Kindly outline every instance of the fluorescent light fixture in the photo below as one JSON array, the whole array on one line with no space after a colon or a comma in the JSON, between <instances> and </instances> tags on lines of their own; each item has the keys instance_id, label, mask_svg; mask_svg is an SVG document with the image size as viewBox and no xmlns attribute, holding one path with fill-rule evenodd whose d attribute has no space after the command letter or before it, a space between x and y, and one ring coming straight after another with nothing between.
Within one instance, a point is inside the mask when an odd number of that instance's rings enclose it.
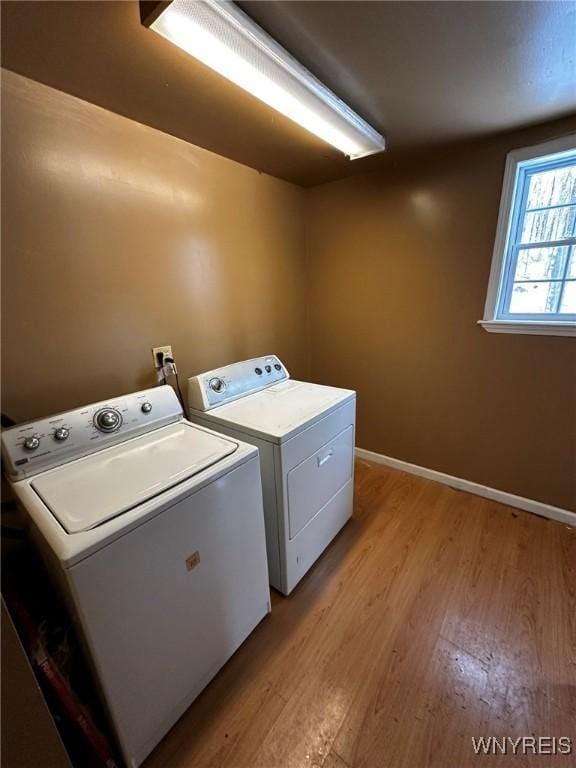
<instances>
[{"instance_id":1,"label":"fluorescent light fixture","mask_svg":"<svg viewBox=\"0 0 576 768\"><path fill-rule=\"evenodd\" d=\"M337 148L350 158L355 159L383 151L385 147L384 138L325 86L230 0L174 0L148 25L155 31L206 65L315 135Z\"/></svg>"}]
</instances>

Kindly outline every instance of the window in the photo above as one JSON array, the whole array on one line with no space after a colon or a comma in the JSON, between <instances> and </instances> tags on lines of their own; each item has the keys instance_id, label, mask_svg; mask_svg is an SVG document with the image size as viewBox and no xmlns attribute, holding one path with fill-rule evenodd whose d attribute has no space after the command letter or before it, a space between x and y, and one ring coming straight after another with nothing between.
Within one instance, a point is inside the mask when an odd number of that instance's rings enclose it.
<instances>
[{"instance_id":1,"label":"window","mask_svg":"<svg viewBox=\"0 0 576 768\"><path fill-rule=\"evenodd\" d=\"M503 189L485 315L482 324L488 331L576 336L576 136L571 136L534 147L513 151L507 157Z\"/></svg>"}]
</instances>

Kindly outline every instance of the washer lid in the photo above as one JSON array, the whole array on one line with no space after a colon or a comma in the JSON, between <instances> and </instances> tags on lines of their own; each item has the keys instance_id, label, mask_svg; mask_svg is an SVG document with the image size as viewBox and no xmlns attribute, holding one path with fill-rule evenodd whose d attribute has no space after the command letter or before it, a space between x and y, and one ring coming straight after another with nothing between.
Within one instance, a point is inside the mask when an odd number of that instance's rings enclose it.
<instances>
[{"instance_id":1,"label":"washer lid","mask_svg":"<svg viewBox=\"0 0 576 768\"><path fill-rule=\"evenodd\" d=\"M232 441L204 431L185 422L178 422L42 474L31 481L31 486L68 533L75 533L88 530L140 504L208 467L234 452L238 446Z\"/></svg>"},{"instance_id":2,"label":"washer lid","mask_svg":"<svg viewBox=\"0 0 576 768\"><path fill-rule=\"evenodd\" d=\"M227 424L237 427L241 430L279 443L292 436L346 401L355 397L355 391L293 380L287 380L260 391L200 414L203 420L216 422L213 428L217 429L216 423Z\"/></svg>"}]
</instances>

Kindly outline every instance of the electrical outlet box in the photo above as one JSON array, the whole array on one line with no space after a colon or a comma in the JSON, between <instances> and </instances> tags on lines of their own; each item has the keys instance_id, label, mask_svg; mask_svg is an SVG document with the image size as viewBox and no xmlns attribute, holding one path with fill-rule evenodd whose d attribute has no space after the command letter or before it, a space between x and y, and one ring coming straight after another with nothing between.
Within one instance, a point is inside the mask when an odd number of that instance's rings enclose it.
<instances>
[{"instance_id":1,"label":"electrical outlet box","mask_svg":"<svg viewBox=\"0 0 576 768\"><path fill-rule=\"evenodd\" d=\"M173 357L172 352L172 347L169 345L152 348L152 352L154 364L155 369L158 369L159 365L161 366L163 361L165 357Z\"/></svg>"}]
</instances>

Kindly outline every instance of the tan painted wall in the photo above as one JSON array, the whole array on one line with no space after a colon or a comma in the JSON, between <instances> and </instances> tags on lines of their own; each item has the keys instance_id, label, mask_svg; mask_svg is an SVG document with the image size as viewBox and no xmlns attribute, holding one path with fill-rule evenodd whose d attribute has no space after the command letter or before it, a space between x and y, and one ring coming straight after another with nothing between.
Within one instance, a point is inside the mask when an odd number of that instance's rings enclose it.
<instances>
[{"instance_id":1,"label":"tan painted wall","mask_svg":"<svg viewBox=\"0 0 576 768\"><path fill-rule=\"evenodd\" d=\"M2 410L20 421L155 384L150 348L155 345L172 344L183 382L191 374L246 357L275 352L296 375L305 375L304 358L302 190L13 73L3 71L3 323Z\"/></svg>"},{"instance_id":2,"label":"tan painted wall","mask_svg":"<svg viewBox=\"0 0 576 768\"><path fill-rule=\"evenodd\" d=\"M561 507L576 509L576 339L489 334L476 324L483 314L506 151L548 138L549 130L543 128L468 146L421 163L317 187L307 192L307 220L309 261L310 361L313 380L358 389L358 446ZM576 129L576 119L553 126L566 132Z\"/></svg>"},{"instance_id":3,"label":"tan painted wall","mask_svg":"<svg viewBox=\"0 0 576 768\"><path fill-rule=\"evenodd\" d=\"M362 447L560 506L576 508L576 341L569 339L490 335L477 326L485 298L505 154L510 148L546 138L549 131L538 129L472 145L413 164L304 191L12 73L3 72L3 410L19 421L154 384L149 347L171 342L184 380L194 372L257 354L276 351L296 376L307 376L307 356L314 380L358 389L358 444ZM308 265L305 279L303 255L304 222L307 230ZM554 124L553 131L576 129L574 120Z\"/></svg>"}]
</instances>

